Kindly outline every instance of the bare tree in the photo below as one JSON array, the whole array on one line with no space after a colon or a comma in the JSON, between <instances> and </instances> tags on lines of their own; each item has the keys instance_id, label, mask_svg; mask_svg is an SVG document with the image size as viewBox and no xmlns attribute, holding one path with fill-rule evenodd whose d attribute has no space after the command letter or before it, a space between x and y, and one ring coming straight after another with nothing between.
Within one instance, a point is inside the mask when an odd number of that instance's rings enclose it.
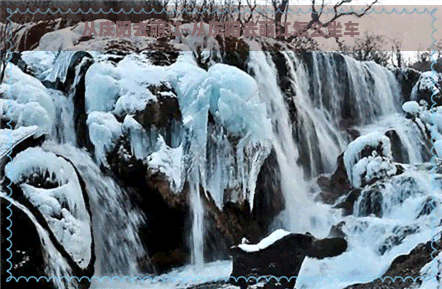
<instances>
[{"instance_id":1,"label":"bare tree","mask_svg":"<svg viewBox=\"0 0 442 289\"><path fill-rule=\"evenodd\" d=\"M381 65L386 66L388 65L390 57L390 52L385 50L386 41L386 37L383 35L377 35L365 32L363 36L356 39L355 44L351 49L349 54L358 60L363 61L373 61Z\"/></svg>"},{"instance_id":2,"label":"bare tree","mask_svg":"<svg viewBox=\"0 0 442 289\"><path fill-rule=\"evenodd\" d=\"M426 51L416 51L417 60L409 66L420 71L429 71L433 69L437 72L442 73L442 41L438 41L432 48L430 48ZM433 54L433 59L431 58Z\"/></svg>"},{"instance_id":3,"label":"bare tree","mask_svg":"<svg viewBox=\"0 0 442 289\"><path fill-rule=\"evenodd\" d=\"M350 11L342 11L341 7L345 4L351 4L354 0L340 0L334 4L332 9L333 13L328 13L333 16L325 21L323 18L323 14L325 5L325 0L322 0L318 10L317 0L311 0L311 19L300 33L305 32L313 27L316 31L321 28L326 28L333 22L339 18L352 15L359 18L365 15L379 0L373 0L365 9L360 12ZM288 37L287 41L292 41L297 36L295 35ZM280 0L271 0L277 2Z\"/></svg>"},{"instance_id":4,"label":"bare tree","mask_svg":"<svg viewBox=\"0 0 442 289\"><path fill-rule=\"evenodd\" d=\"M399 68L400 68L404 65L403 61L404 62L401 50L402 43L400 40L396 39L395 38L392 42L392 61L393 65Z\"/></svg>"}]
</instances>

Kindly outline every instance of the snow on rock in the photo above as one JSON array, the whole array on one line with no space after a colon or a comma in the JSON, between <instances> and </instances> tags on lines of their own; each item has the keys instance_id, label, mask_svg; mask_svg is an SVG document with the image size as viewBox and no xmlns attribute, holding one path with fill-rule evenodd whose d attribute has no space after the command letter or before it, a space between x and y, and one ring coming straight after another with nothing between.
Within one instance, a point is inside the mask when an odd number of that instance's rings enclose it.
<instances>
[{"instance_id":1,"label":"snow on rock","mask_svg":"<svg viewBox=\"0 0 442 289\"><path fill-rule=\"evenodd\" d=\"M435 256L432 260L432 261L426 264L420 271L420 273L422 277L423 282L421 283L419 287L412 287L410 288L432 289L439 289L442 284L441 280L442 278L442 252L441 252Z\"/></svg>"},{"instance_id":2,"label":"snow on rock","mask_svg":"<svg viewBox=\"0 0 442 289\"><path fill-rule=\"evenodd\" d=\"M420 90L430 90L435 89L436 91L434 92L438 93L439 92L439 88L437 87L437 83L441 81L441 74L433 72L434 71L428 71L422 73L415 87Z\"/></svg>"},{"instance_id":3,"label":"snow on rock","mask_svg":"<svg viewBox=\"0 0 442 289\"><path fill-rule=\"evenodd\" d=\"M40 39L39 44L36 50L41 51L64 51L72 49L78 44L83 35L85 28L85 22L81 22L76 25L71 27L68 27L49 32L43 35ZM104 22L109 20L101 19L97 19L92 22L94 25L95 31L100 31L100 23ZM109 36L106 38L110 38Z\"/></svg>"},{"instance_id":4,"label":"snow on rock","mask_svg":"<svg viewBox=\"0 0 442 289\"><path fill-rule=\"evenodd\" d=\"M394 175L397 173L397 169L396 165L392 163L391 159L377 155L375 150L372 155L361 159L353 166L352 173L352 186L357 187L363 186L371 181L376 179L380 179L385 177Z\"/></svg>"},{"instance_id":5,"label":"snow on rock","mask_svg":"<svg viewBox=\"0 0 442 289\"><path fill-rule=\"evenodd\" d=\"M144 109L149 101L156 99L146 88L143 92L137 93L132 91L128 91L120 97L118 99L116 103L114 111L115 115L122 116L138 111L140 111Z\"/></svg>"},{"instance_id":6,"label":"snow on rock","mask_svg":"<svg viewBox=\"0 0 442 289\"><path fill-rule=\"evenodd\" d=\"M417 116L422 110L421 106L415 101L408 101L403 104L402 109L408 114L412 116Z\"/></svg>"},{"instance_id":7,"label":"snow on rock","mask_svg":"<svg viewBox=\"0 0 442 289\"><path fill-rule=\"evenodd\" d=\"M237 245L240 249L246 252L256 252L264 249L268 247L277 241L292 233L281 229L278 229L271 234L267 237L263 239L257 244L247 244L245 243Z\"/></svg>"},{"instance_id":8,"label":"snow on rock","mask_svg":"<svg viewBox=\"0 0 442 289\"><path fill-rule=\"evenodd\" d=\"M121 116L143 110L149 101L156 101L157 99L148 89L149 86L158 84L166 79L165 68L157 66L151 65L147 60L135 55L128 55L118 63L116 70L120 76L119 84L121 89L120 92L121 97L117 101L114 112L117 115Z\"/></svg>"},{"instance_id":9,"label":"snow on rock","mask_svg":"<svg viewBox=\"0 0 442 289\"><path fill-rule=\"evenodd\" d=\"M210 32L210 24L201 22L196 25L191 23L187 23L180 25L179 30L176 37L176 41L183 44L189 48L193 51L205 50L202 54L207 56L213 51L219 51L219 44L213 36L209 36Z\"/></svg>"},{"instance_id":10,"label":"snow on rock","mask_svg":"<svg viewBox=\"0 0 442 289\"><path fill-rule=\"evenodd\" d=\"M390 164L392 157L390 139L382 133L376 131L359 137L349 144L344 154L344 163L350 183L355 187L359 187L361 184L361 176L367 173L366 177L369 178L385 174L390 175L393 171L392 164ZM372 154L374 150L377 154Z\"/></svg>"},{"instance_id":11,"label":"snow on rock","mask_svg":"<svg viewBox=\"0 0 442 289\"><path fill-rule=\"evenodd\" d=\"M176 148L170 148L165 142L162 136L159 135L156 148L154 152L147 158L147 163L151 173L160 172L165 174L171 185L171 187L174 192L178 192L182 189L183 181L182 171L183 163L182 165L183 157L183 149L182 144Z\"/></svg>"},{"instance_id":12,"label":"snow on rock","mask_svg":"<svg viewBox=\"0 0 442 289\"><path fill-rule=\"evenodd\" d=\"M442 74L431 71L427 71L422 73L419 78L417 82L414 86L411 92L411 100L419 100L423 99L427 101L430 105L435 101L437 105L441 105L442 76Z\"/></svg>"},{"instance_id":13,"label":"snow on rock","mask_svg":"<svg viewBox=\"0 0 442 289\"><path fill-rule=\"evenodd\" d=\"M106 164L106 153L112 149L115 144L115 140L122 135L121 123L119 123L113 114L99 111L94 111L89 114L86 122L89 128L89 134L91 141L95 148L95 155L96 159L99 163Z\"/></svg>"},{"instance_id":14,"label":"snow on rock","mask_svg":"<svg viewBox=\"0 0 442 289\"><path fill-rule=\"evenodd\" d=\"M72 165L63 158L56 156L55 154L46 152L40 148L29 148L24 151L19 153L14 159L5 166L5 175L14 183L20 186L24 195L30 202L34 206L39 209L49 224L53 232L59 241L81 268L85 268L88 266L92 256L91 247L92 242L91 225L90 217L87 211L81 187L76 173ZM46 187L39 182L35 183L31 181L40 178L47 178L42 181L53 185Z\"/></svg>"},{"instance_id":15,"label":"snow on rock","mask_svg":"<svg viewBox=\"0 0 442 289\"><path fill-rule=\"evenodd\" d=\"M434 108L430 110L426 110L421 113L420 118L426 125L428 130L431 132L431 137L434 142L433 146L434 146L437 155L442 159L442 106Z\"/></svg>"},{"instance_id":16,"label":"snow on rock","mask_svg":"<svg viewBox=\"0 0 442 289\"><path fill-rule=\"evenodd\" d=\"M41 81L45 79L51 72L57 53L56 51L25 51L21 53L21 57L26 64L31 70L36 77Z\"/></svg>"},{"instance_id":17,"label":"snow on rock","mask_svg":"<svg viewBox=\"0 0 442 289\"><path fill-rule=\"evenodd\" d=\"M39 105L38 103L32 102L24 104L18 103L17 101L4 99L0 99L0 112L2 112L0 118L6 120L7 122L12 121L11 125L16 124L16 127L20 127L37 126L45 133L49 134L51 131L53 126L53 122L48 115L46 110Z\"/></svg>"},{"instance_id":18,"label":"snow on rock","mask_svg":"<svg viewBox=\"0 0 442 289\"><path fill-rule=\"evenodd\" d=\"M156 97L147 89L151 85L156 85L163 81L167 80L166 68L152 65L145 58L135 55L128 55L115 66L109 62L105 61L94 63L89 69L86 75L86 109L87 113L94 111L111 111L119 116L123 116L127 114L131 114L144 109L149 101L157 101Z\"/></svg>"},{"instance_id":19,"label":"snow on rock","mask_svg":"<svg viewBox=\"0 0 442 289\"><path fill-rule=\"evenodd\" d=\"M31 136L38 137L42 135L38 126L30 126L28 127L20 127L14 130L8 129L0 129L0 160L3 159L10 150L25 139Z\"/></svg>"}]
</instances>

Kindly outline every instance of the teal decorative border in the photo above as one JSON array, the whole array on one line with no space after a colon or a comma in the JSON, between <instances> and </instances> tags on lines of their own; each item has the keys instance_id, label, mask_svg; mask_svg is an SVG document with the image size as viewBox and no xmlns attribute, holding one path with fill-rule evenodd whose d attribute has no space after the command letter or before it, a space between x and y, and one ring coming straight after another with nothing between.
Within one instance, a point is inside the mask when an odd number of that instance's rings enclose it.
<instances>
[{"instance_id":1,"label":"teal decorative border","mask_svg":"<svg viewBox=\"0 0 442 289\"><path fill-rule=\"evenodd\" d=\"M284 276L278 277L274 276L246 277L245 276L214 279L197 277L176 278L167 276L143 277L117 276L111 277L107 276L101 277L93 276L90 278L85 276L81 277L74 276L70 277L66 276L59 277L33 276L28 277L24 276L15 277L11 275L12 264L10 261L12 254L11 250L12 244L10 239L13 233L11 232L12 222L10 218L12 216L11 203L7 207L11 214L7 218L11 224L6 229L11 233L7 240L11 245L6 250L11 254L6 261L11 265L7 271L9 276L5 282L17 281L23 279L28 282L32 279L39 281L43 279L48 282L52 279L64 279L70 282L74 279L81 281L86 278L90 283L95 278L101 282L106 279L113 281L116 279L120 281L127 279L133 282L137 280L143 281L150 280L154 283L163 282L168 280L173 281L185 281L187 280L212 282L233 280L237 282L242 279L246 281L252 280L259 281L264 280L268 281L273 280L279 281L284 280L291 281L299 278L296 276L288 277ZM75 14L81 13L86 14L90 13L95 14L101 13L106 14L114 13L135 14L151 14L153 13L158 14L165 13L169 14L176 13L180 14L185 13L191 14L198 13L200 14L205 13L212 14L221 12L226 14L227 9L219 11L217 9L211 12L204 9L201 11L188 11L184 8L181 12L174 10L169 12L163 8L159 13L153 8L149 13L143 9L136 11L132 8L127 12L123 9L115 12L112 8L106 12L101 8L96 12L91 9L84 11L80 8L75 12L68 8L65 12L59 8L53 11L49 8L42 12L39 7L35 11L31 11L28 7L23 13L18 7L15 11L7 7L6 11L10 14L6 19L12 24L11 18L15 13L24 14L28 13L33 14L39 13L44 14L50 13L53 14L66 14L70 13ZM368 14L374 13L379 14L383 13L388 14L396 13L397 14L411 14L415 13L420 14L428 13L432 18L431 26L432 30L431 37L433 41L431 45L432 58L436 52L434 47L435 41L434 34L437 30L434 26L434 22L438 19L433 15L437 11L437 7L430 11L426 8L420 12L415 7L411 12L405 8L399 11L394 8L389 12L384 8L379 12L373 7L365 13ZM275 11L269 8L264 10L258 9L255 11L246 10L242 12L237 8L233 13L249 14L262 13L268 13L273 14L278 13L309 14L313 12L311 8L305 12L300 8L295 10L288 8L286 12L281 12L279 9ZM399 276L394 277L390 276L376 278L374 281L380 279L384 282L388 279L395 281L398 279L404 282L409 279L415 282L423 277L419 276L415 278L410 276L403 277ZM9 47L7 51L8 56L6 65L10 62L12 55L9 49L12 45L11 40L12 36L9 24L7 42L9 43ZM431 246L433 250L431 254L432 260L432 266L436 265L434 261L434 254L438 251L434 248L436 223L432 235L432 241ZM433 155L431 162L433 166L432 172L434 176L437 165L435 162L436 154L434 144L431 151ZM437 93L433 85L433 93L431 97L432 103L431 110L436 106L434 97ZM349 12L362 13L365 9L361 9L359 12L353 10L347 11L342 8L337 12ZM11 131L8 135L11 136L11 147L12 145L12 119L7 124ZM335 280L337 278L333 277L323 276L325 277L314 277L314 278ZM436 188L435 179L433 176L432 180L433 186L432 195ZM434 69L435 59L431 66L434 76L437 72ZM10 192L8 196L12 195L11 182L7 187ZM427 280L435 278L437 276L431 276L422 280ZM330 8L328 12L322 11L324 13L328 14L334 11ZM313 277L303 277L299 279L309 279ZM9 151L7 157L12 161ZM434 112L431 117L434 123ZM437 128L433 126L432 131ZM433 143L436 141L432 138ZM432 205L434 210L434 203Z\"/></svg>"}]
</instances>

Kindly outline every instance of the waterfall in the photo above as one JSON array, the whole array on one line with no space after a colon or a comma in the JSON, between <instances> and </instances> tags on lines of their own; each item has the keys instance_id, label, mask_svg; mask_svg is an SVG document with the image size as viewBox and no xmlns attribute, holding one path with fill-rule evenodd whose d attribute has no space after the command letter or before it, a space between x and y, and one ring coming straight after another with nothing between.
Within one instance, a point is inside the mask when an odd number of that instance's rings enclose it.
<instances>
[{"instance_id":1,"label":"waterfall","mask_svg":"<svg viewBox=\"0 0 442 289\"><path fill-rule=\"evenodd\" d=\"M272 119L273 125L272 135L270 137L277 156L277 159L281 174L281 185L285 199L286 209L283 221L285 228L293 232L319 231L317 233L322 235L322 231L312 227L312 217L321 215L318 208L307 194L307 189L302 168L298 165L299 151L293 137L293 130L286 103L277 82L276 69L269 55L261 51L253 51L250 56L249 68L253 71L256 80L260 88L259 93L265 100Z\"/></svg>"},{"instance_id":2,"label":"waterfall","mask_svg":"<svg viewBox=\"0 0 442 289\"><path fill-rule=\"evenodd\" d=\"M133 208L125 191L109 176L104 175L101 171L99 166L84 150L77 148L74 124L74 100L81 74L86 72L80 70L84 63L83 59L75 64L71 63L72 54L60 54L65 57L56 59L57 74L51 74L51 78L66 81L66 75L69 74L68 70L72 69L73 87L68 97L58 92L53 93L54 102L56 106L57 118L60 122L51 140L46 141L42 147L49 151L65 157L71 161L77 169L85 182L93 216L93 227L95 243L95 252L97 260L95 266L95 274L99 276L134 276L138 274L138 258L147 255L138 236L138 227L145 221L142 214ZM75 65L73 70L69 65Z\"/></svg>"},{"instance_id":3,"label":"waterfall","mask_svg":"<svg viewBox=\"0 0 442 289\"><path fill-rule=\"evenodd\" d=\"M92 226L94 234L96 259L95 266L95 276L134 276L139 275L138 263L141 257L145 258L147 254L138 236L138 227L145 222L143 214L131 206L127 193L110 176L106 176L101 170L99 166L86 151L77 147L74 123L74 97L72 93L67 96L61 91L53 89L47 89L54 104L54 124L51 133L47 134L46 140L42 145L43 150L62 156L71 161L84 181L93 214L92 219ZM71 283L59 278L63 276L70 277L72 273L67 262L52 244L47 233L28 209L13 199L3 195L10 202L25 213L36 226L43 244L45 243L47 272L48 276L59 277L53 280L57 288L76 288L75 282ZM50 75L53 80L62 78L65 80L71 57L57 58L57 73ZM78 85L80 70L75 67L75 75L71 76L74 80L73 86ZM80 63L76 66L80 66L84 63Z\"/></svg>"},{"instance_id":4,"label":"waterfall","mask_svg":"<svg viewBox=\"0 0 442 289\"><path fill-rule=\"evenodd\" d=\"M70 144L58 144L52 141L47 141L42 146L45 150L50 151L63 156L70 160L75 166L85 181L88 194L93 215L93 224L94 237L96 244L95 252L97 259L95 266L95 274L99 276L136 276L138 273L138 258L147 255L138 237L138 226L144 222L142 214L131 207L128 197L122 188L118 186L112 178L103 174L99 167L89 155L84 151L74 147Z\"/></svg>"},{"instance_id":5,"label":"waterfall","mask_svg":"<svg viewBox=\"0 0 442 289\"><path fill-rule=\"evenodd\" d=\"M238 64L230 59L223 60L222 53L197 52L181 52L174 64L157 66L144 54L117 56L118 61L107 61L105 54L80 52L52 54L54 69L47 67L34 72L44 97L40 102L25 95L18 101L12 98L10 107L0 98L0 112L16 109L17 124L40 125L37 118L34 124L18 112L25 104L32 113L32 105L41 105L41 111L47 110L49 131L41 147L45 152L63 157L70 161L84 182L90 206L94 241L95 276L141 276L140 267L156 272L149 260L157 253L166 259L178 251L180 263L190 254L191 266L169 272L167 276L197 275L212 265L206 263L220 233L235 239L236 223L231 232L217 222L240 222L236 220L216 219L217 214L245 214L239 225L241 233L254 230L254 222L247 219L266 206L255 208L254 201L271 198L273 191L266 195L267 179L255 195L258 177L269 166L275 165L279 172L274 181L281 189L277 196L285 204L282 213L279 205L271 208L279 214L268 228L266 224L257 229L271 230L281 228L298 233L312 232L318 238L326 237L332 226L345 221L350 250L338 258L319 261L307 259L301 271L302 276L338 275L345 278L354 273L358 281L366 281L363 270L369 270L368 279L378 277L394 257L425 241L431 226L428 211L431 204L440 204L440 198L430 196L430 173L419 167L431 157L426 141L425 127L404 115L401 107L404 97L393 72L372 62L361 62L335 52L250 51L246 62ZM394 162L406 172L358 190L350 215L346 216L338 209L314 200L320 193L316 180L319 175L328 178L337 169L337 159L356 136L379 131L391 140ZM186 237L177 244L172 242L149 254L143 230L150 231L149 222L165 223L151 212L152 205L143 211L137 207L137 198L160 200L166 209L189 222L181 228ZM3 197L25 213L35 225L44 245L48 276L71 276L70 266L51 241L48 233L28 207L2 193ZM116 144L121 146L116 154L135 167L137 184L125 189L112 165ZM169 110L158 112L164 98L159 97L160 90L173 100L179 115L170 126L156 127L150 119L170 117ZM324 281L300 281L300 288L320 288L328 286ZM358 267L361 255L378 263L370 269L368 265ZM160 185L149 175L155 163ZM66 289L73 287L62 281L56 281L57 288ZM146 195L133 194L133 189L146 188ZM347 192L343 192L336 204L347 199ZM223 262L223 275L232 264ZM166 182L171 174L174 182L170 182L170 193ZM143 282L125 285L143 288ZM25 56L30 61L37 62L30 53ZM96 104L91 96L103 97ZM22 92L15 83L14 94ZM336 264L343 265L345 270L336 269ZM348 264L354 265L354 270L349 273ZM89 70L92 63L100 64ZM434 212L441 214L439 206ZM374 213L373 207L382 211Z\"/></svg>"}]
</instances>

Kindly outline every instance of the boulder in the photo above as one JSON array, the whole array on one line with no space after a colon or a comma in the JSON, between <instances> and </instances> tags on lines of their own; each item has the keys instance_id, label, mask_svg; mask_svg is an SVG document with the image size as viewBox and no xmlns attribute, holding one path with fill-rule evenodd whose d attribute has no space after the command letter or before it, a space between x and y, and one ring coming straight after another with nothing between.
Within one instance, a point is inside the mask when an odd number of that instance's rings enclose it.
<instances>
[{"instance_id":1,"label":"boulder","mask_svg":"<svg viewBox=\"0 0 442 289\"><path fill-rule=\"evenodd\" d=\"M334 204L338 198L350 191L352 187L348 178L346 170L344 163L344 155L343 153L337 157L337 168L335 172L330 176L322 175L317 178L316 181L321 191L318 197L319 200L327 204Z\"/></svg>"},{"instance_id":2,"label":"boulder","mask_svg":"<svg viewBox=\"0 0 442 289\"><path fill-rule=\"evenodd\" d=\"M233 267L230 282L243 288L265 279L257 280L259 276L273 276L277 278L285 276L287 278L297 276L305 257L310 257L320 259L337 256L347 250L347 241L341 237L321 239L317 239L309 233L303 234L296 234L287 232L283 230L277 230L257 244L252 245L248 244L242 244L232 247L233 263ZM265 288L285 288L294 286L297 279L293 278L289 281L286 279L282 279L278 282L275 280L266 283ZM247 282L245 278L254 277Z\"/></svg>"},{"instance_id":3,"label":"boulder","mask_svg":"<svg viewBox=\"0 0 442 289\"><path fill-rule=\"evenodd\" d=\"M347 195L342 202L340 202L333 207L333 208L338 209L342 209L343 211L343 216L345 216L352 215L354 210L354 204L359 198L361 194L361 189L359 188L355 188L350 191Z\"/></svg>"},{"instance_id":4,"label":"boulder","mask_svg":"<svg viewBox=\"0 0 442 289\"><path fill-rule=\"evenodd\" d=\"M17 51L28 51L33 49L38 46L40 40L42 36L49 32L61 29L69 26L73 24L73 21L65 17L60 18L48 20L43 20L36 22L32 22L26 23L29 25L21 25L16 28L13 28L12 35L11 44L10 50Z\"/></svg>"},{"instance_id":5,"label":"boulder","mask_svg":"<svg viewBox=\"0 0 442 289\"><path fill-rule=\"evenodd\" d=\"M407 102L408 101L410 100L411 93L414 86L417 82L421 74L421 72L415 69L411 68L394 68L393 71L400 85L402 94Z\"/></svg>"},{"instance_id":6,"label":"boulder","mask_svg":"<svg viewBox=\"0 0 442 289\"><path fill-rule=\"evenodd\" d=\"M423 100L431 106L432 106L434 101L437 106L442 105L442 93L441 95L442 87L442 73L435 73L431 71L427 71L422 73L413 88L411 94L411 100L419 102Z\"/></svg>"}]
</instances>

